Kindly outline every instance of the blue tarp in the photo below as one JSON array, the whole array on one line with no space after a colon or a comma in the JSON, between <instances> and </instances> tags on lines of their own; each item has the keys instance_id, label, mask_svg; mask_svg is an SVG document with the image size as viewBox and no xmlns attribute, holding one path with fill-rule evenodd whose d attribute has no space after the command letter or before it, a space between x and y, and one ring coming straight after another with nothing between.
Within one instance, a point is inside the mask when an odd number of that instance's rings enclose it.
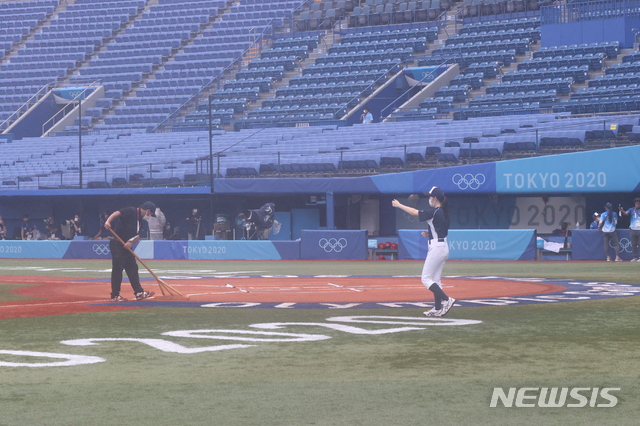
<instances>
[{"instance_id":1,"label":"blue tarp","mask_svg":"<svg viewBox=\"0 0 640 426\"><path fill-rule=\"evenodd\" d=\"M588 230L576 230L572 231L572 260L605 260L603 232L596 230ZM619 241L619 245L620 249L619 254L622 259L627 261L632 259L632 251L630 239L630 233L629 229L620 229L616 231ZM610 258L615 259L615 250L611 245L608 249Z\"/></svg>"}]
</instances>

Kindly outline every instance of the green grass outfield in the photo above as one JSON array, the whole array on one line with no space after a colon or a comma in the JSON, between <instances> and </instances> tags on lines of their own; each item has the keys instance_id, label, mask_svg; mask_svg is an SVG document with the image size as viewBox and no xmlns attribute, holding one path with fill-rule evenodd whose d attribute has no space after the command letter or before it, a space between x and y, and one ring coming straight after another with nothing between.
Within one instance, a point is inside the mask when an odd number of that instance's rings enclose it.
<instances>
[{"instance_id":1,"label":"green grass outfield","mask_svg":"<svg viewBox=\"0 0 640 426\"><path fill-rule=\"evenodd\" d=\"M375 335L352 334L320 326L294 325L270 332L325 335L330 339L300 342L261 342L252 347L194 353L168 353L138 342L104 342L95 346L67 346L59 342L71 339L106 338L164 339L188 348L244 343L161 335L170 331L210 329L259 330L250 324L281 322L330 323L326 318L338 316L385 316L420 317L423 309L299 309L160 308L0 320L0 350L64 353L102 357L106 362L75 366L38 368L0 367L0 425L486 425L638 425L640 416L640 296L598 300L530 305L454 308L446 318L480 320L479 324L439 327ZM148 261L153 270L199 274L203 271L241 271L258 275L288 274L419 275L422 262L261 262ZM640 264L595 262L447 262L444 275L465 275L562 278L640 284ZM494 388L551 387L618 388L616 407L544 408L489 407ZM108 278L111 263L104 261L0 260L0 274ZM0 285L0 303L25 299L9 293L16 285ZM397 326L376 324L348 324L372 331ZM19 362L21 357L0 354L0 360ZM29 362L48 362L52 359L24 358Z\"/></svg>"}]
</instances>

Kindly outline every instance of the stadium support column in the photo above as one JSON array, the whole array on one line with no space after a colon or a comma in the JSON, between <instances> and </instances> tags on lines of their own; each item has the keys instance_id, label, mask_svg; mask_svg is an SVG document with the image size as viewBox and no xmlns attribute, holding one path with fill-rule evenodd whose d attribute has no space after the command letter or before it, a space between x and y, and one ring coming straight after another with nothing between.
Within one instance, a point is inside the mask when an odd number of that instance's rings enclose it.
<instances>
[{"instance_id":1,"label":"stadium support column","mask_svg":"<svg viewBox=\"0 0 640 426\"><path fill-rule=\"evenodd\" d=\"M209 147L209 170L210 186L212 192L213 190L213 138L212 125L213 127L212 120L212 95L209 95L208 100L208 125ZM218 171L219 173L219 166ZM219 154L218 157L219 160Z\"/></svg>"},{"instance_id":2,"label":"stadium support column","mask_svg":"<svg viewBox=\"0 0 640 426\"><path fill-rule=\"evenodd\" d=\"M82 154L82 96L78 100L78 106L79 128L78 134L79 150L79 161L78 165L79 175L79 189L83 189L83 177Z\"/></svg>"},{"instance_id":3,"label":"stadium support column","mask_svg":"<svg viewBox=\"0 0 640 426\"><path fill-rule=\"evenodd\" d=\"M327 191L326 196L326 220L327 230L331 230L335 229L335 222L334 195L333 191Z\"/></svg>"}]
</instances>

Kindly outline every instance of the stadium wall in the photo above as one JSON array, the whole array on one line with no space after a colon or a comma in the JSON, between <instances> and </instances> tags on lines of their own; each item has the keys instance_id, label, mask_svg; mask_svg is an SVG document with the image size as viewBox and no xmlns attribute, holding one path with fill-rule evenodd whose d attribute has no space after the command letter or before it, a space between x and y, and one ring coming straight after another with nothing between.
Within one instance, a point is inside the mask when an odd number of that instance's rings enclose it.
<instances>
[{"instance_id":1,"label":"stadium wall","mask_svg":"<svg viewBox=\"0 0 640 426\"><path fill-rule=\"evenodd\" d=\"M545 47L597 43L619 41L621 48L633 48L636 40L633 29L640 28L640 19L636 18L622 17L615 18L583 21L565 23L541 25L541 46Z\"/></svg>"},{"instance_id":2,"label":"stadium wall","mask_svg":"<svg viewBox=\"0 0 640 426\"><path fill-rule=\"evenodd\" d=\"M392 198L405 198L408 194L427 192L434 185L442 187L450 199L452 212L452 227L456 229L513 229L532 228L543 233L557 229L563 220L582 228L589 222L594 211L602 212L605 202L627 206L640 192L640 145L521 159L352 178L300 178L215 179L213 194L210 187L41 190L20 191L7 190L0 192L0 212L8 227L8 238L12 237L12 229L20 225L22 214L29 214L42 231L44 227L42 220L51 215L59 222L70 219L78 212L82 215L91 237L99 230L99 215L106 210L110 212L128 205L138 205L149 199L161 207L171 224L180 228L178 238L186 240L185 218L189 216L192 208L198 208L203 214L203 223L211 224L214 213L225 213L232 219L241 211L258 208L266 202L275 202L277 213L291 213L290 238L297 239L301 230L317 228L348 230L360 229L359 199L375 196L380 206L380 235L396 235L396 230L421 226L401 216L391 205ZM308 204L311 195L326 196L326 203ZM311 215L315 216L313 228L296 220Z\"/></svg>"},{"instance_id":3,"label":"stadium wall","mask_svg":"<svg viewBox=\"0 0 640 426\"><path fill-rule=\"evenodd\" d=\"M289 241L141 241L135 247L136 254L144 259L181 260L365 260L368 255L368 243L366 231L342 231L304 230L300 240ZM491 229L469 230L451 229L447 238L450 250L450 260L535 260L537 248L536 240L537 234L534 229L511 230L507 229ZM110 259L109 240L31 241L7 241L0 241L0 259ZM604 260L603 234L596 230L572 230L572 260ZM398 233L398 258L406 260L424 260L428 251L428 240L416 229L400 229ZM620 241L620 257L624 260L632 259L629 229L618 229L617 233ZM613 247L609 247L609 256L615 256Z\"/></svg>"},{"instance_id":4,"label":"stadium wall","mask_svg":"<svg viewBox=\"0 0 640 426\"><path fill-rule=\"evenodd\" d=\"M365 260L368 256L368 245L367 232L363 230L347 231L303 230L299 240L291 241L222 241L218 240L200 241L141 241L135 247L136 254L142 259L185 260ZM451 252L450 259L491 260L535 260L535 230L452 230L448 239ZM0 258L11 259L111 259L109 240L29 241L9 241L0 241ZM428 249L427 240L421 236L419 230L399 230L398 244L399 259L423 260Z\"/></svg>"}]
</instances>

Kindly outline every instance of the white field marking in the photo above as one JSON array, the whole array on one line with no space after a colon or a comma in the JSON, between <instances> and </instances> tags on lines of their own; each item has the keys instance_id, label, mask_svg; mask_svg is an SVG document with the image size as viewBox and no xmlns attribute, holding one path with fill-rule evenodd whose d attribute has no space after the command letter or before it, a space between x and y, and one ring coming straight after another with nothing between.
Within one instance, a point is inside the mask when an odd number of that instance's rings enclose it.
<instances>
[{"instance_id":1,"label":"white field marking","mask_svg":"<svg viewBox=\"0 0 640 426\"><path fill-rule=\"evenodd\" d=\"M373 330L369 330L358 327L350 326L341 324L321 323L290 322L284 322L280 323L267 323L251 324L250 327L265 329L280 329L289 326L310 326L327 328L352 334L365 335L379 335L384 334L418 330L424 330L424 327L404 327ZM392 324L394 323L386 322Z\"/></svg>"},{"instance_id":2,"label":"white field marking","mask_svg":"<svg viewBox=\"0 0 640 426\"><path fill-rule=\"evenodd\" d=\"M91 304L108 302L111 300L109 299L104 300L103 298L102 300L80 301L58 302L54 302L34 304L10 305L0 305L0 308L19 308L31 307L52 306L57 305L80 304Z\"/></svg>"},{"instance_id":3,"label":"white field marking","mask_svg":"<svg viewBox=\"0 0 640 426\"><path fill-rule=\"evenodd\" d=\"M235 292L213 292L209 293L201 293L191 294L187 294L188 297L194 296L207 295L226 295L235 294Z\"/></svg>"},{"instance_id":4,"label":"white field marking","mask_svg":"<svg viewBox=\"0 0 640 426\"><path fill-rule=\"evenodd\" d=\"M90 339L78 339L61 341L60 343L73 346L92 346L101 344L95 342L125 341L129 341L142 343L165 352L174 353L189 354L243 348L252 347L256 345L233 344L235 345L220 345L195 348L188 348L178 344L162 339L119 338L98 338Z\"/></svg>"},{"instance_id":5,"label":"white field marking","mask_svg":"<svg viewBox=\"0 0 640 426\"><path fill-rule=\"evenodd\" d=\"M362 292L364 290L358 289L357 289L349 287L344 287L344 286L332 283L327 283L327 285L328 285L339 288L343 288L347 290L358 292Z\"/></svg>"},{"instance_id":6,"label":"white field marking","mask_svg":"<svg viewBox=\"0 0 640 426\"><path fill-rule=\"evenodd\" d=\"M419 325L423 326L428 325L440 326L461 325L479 324L483 321L475 320L454 319L444 318L435 318L431 317L427 318L421 317L409 317L387 316L342 316L340 317L334 317L326 318L327 321L354 323L388 324L397 325L397 324L410 325ZM392 320L390 321L383 321L385 320Z\"/></svg>"},{"instance_id":7,"label":"white field marking","mask_svg":"<svg viewBox=\"0 0 640 426\"><path fill-rule=\"evenodd\" d=\"M244 330L211 329L203 329L199 330L186 330L166 332L161 334L174 337L228 340L255 342L297 342L316 341L330 339L331 337L326 335L316 334L288 333ZM243 334L253 336L278 336L274 338L247 337L231 336L227 334Z\"/></svg>"},{"instance_id":8,"label":"white field marking","mask_svg":"<svg viewBox=\"0 0 640 426\"><path fill-rule=\"evenodd\" d=\"M333 292L327 291L323 292L313 291L299 291L295 294L297 295L312 294L326 293L330 295L343 294L339 292ZM351 293L345 292L344 293L348 294L352 294Z\"/></svg>"},{"instance_id":9,"label":"white field marking","mask_svg":"<svg viewBox=\"0 0 640 426\"><path fill-rule=\"evenodd\" d=\"M250 275L258 275L266 271L253 270L237 271L229 271L203 270L198 270L168 269L154 269L154 272L159 273L172 275L183 276L186 274L191 276L196 275L204 276L208 275L216 277L221 276L226 276L235 277L239 275L244 275L248 277Z\"/></svg>"},{"instance_id":10,"label":"white field marking","mask_svg":"<svg viewBox=\"0 0 640 426\"><path fill-rule=\"evenodd\" d=\"M297 287L269 287L265 288L261 287L254 287L252 286L247 288L257 293L264 293L288 291L308 292L323 293L332 293L330 294L342 293L352 291L365 291L362 289L358 289L345 287L339 288L315 287L311 286Z\"/></svg>"},{"instance_id":11,"label":"white field marking","mask_svg":"<svg viewBox=\"0 0 640 426\"><path fill-rule=\"evenodd\" d=\"M31 270L36 271L43 271L62 270L66 271L71 270L75 270L82 271L89 270L85 268L52 268L37 266L4 266L0 268L0 270L15 271Z\"/></svg>"},{"instance_id":12,"label":"white field marking","mask_svg":"<svg viewBox=\"0 0 640 426\"><path fill-rule=\"evenodd\" d=\"M250 293L250 291L248 290L242 289L237 287L230 284L226 284L225 287L227 287L232 288L244 293Z\"/></svg>"},{"instance_id":13,"label":"white field marking","mask_svg":"<svg viewBox=\"0 0 640 426\"><path fill-rule=\"evenodd\" d=\"M41 362L35 363L0 361L0 366L7 367L48 367L69 366L73 366L85 364L92 364L106 361L106 359L94 356L81 355L63 354L46 352L24 351L0 350L0 354L12 355L24 357L27 356L31 357L44 358L64 359L67 361L51 362L45 363Z\"/></svg>"},{"instance_id":14,"label":"white field marking","mask_svg":"<svg viewBox=\"0 0 640 426\"><path fill-rule=\"evenodd\" d=\"M176 287L190 287L188 288L198 287L208 289L206 288L215 289L221 289L226 287L228 286L222 286L218 284L200 284L190 283L184 284L171 282L171 286Z\"/></svg>"},{"instance_id":15,"label":"white field marking","mask_svg":"<svg viewBox=\"0 0 640 426\"><path fill-rule=\"evenodd\" d=\"M172 275L176 275L183 278L186 274L190 276L198 275L198 278L203 278L202 275L208 275L216 277L221 275L231 277L236 277L240 274L258 275L267 271L256 270L236 271L221 271L205 269L201 270L166 269L165 269L154 269L154 272L158 275L159 273ZM111 272L111 269L99 269L79 267L54 267L32 266L0 266L0 270L7 271L33 271L50 272L54 271L63 272L67 271L80 272L90 272L107 273ZM140 273L148 274L148 271L144 270L140 270Z\"/></svg>"}]
</instances>

